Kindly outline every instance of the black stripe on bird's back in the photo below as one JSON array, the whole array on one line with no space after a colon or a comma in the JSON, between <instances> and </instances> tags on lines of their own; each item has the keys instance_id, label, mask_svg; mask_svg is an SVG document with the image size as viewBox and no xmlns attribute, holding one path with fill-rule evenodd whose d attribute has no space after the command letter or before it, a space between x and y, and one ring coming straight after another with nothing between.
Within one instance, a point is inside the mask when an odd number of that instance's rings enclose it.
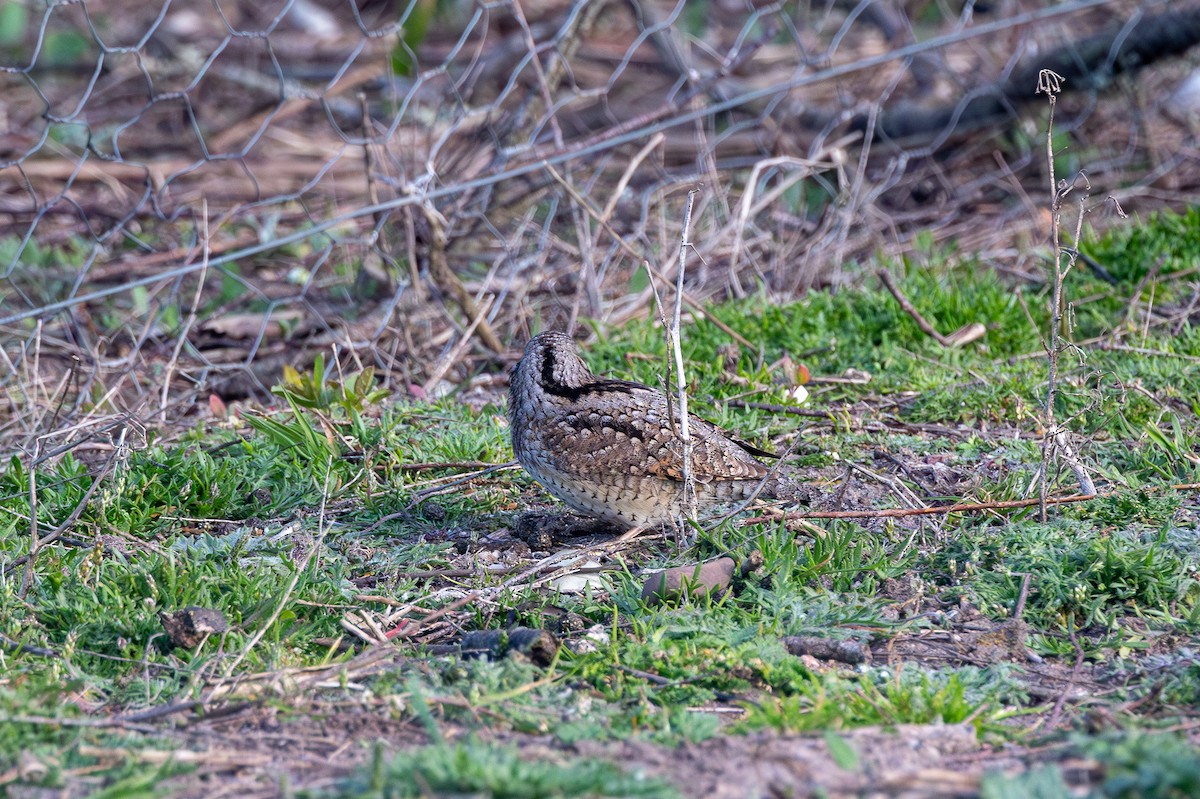
<instances>
[{"instance_id":1,"label":"black stripe on bird's back","mask_svg":"<svg viewBox=\"0 0 1200 799\"><path fill-rule=\"evenodd\" d=\"M630 394L634 391L646 387L633 382L617 380L597 379L578 386L569 386L558 381L554 376L556 363L553 353L547 352L543 360L541 372L541 383L544 390L551 395L565 398L571 401L576 401L582 397L610 393Z\"/></svg>"},{"instance_id":2,"label":"black stripe on bird's back","mask_svg":"<svg viewBox=\"0 0 1200 799\"><path fill-rule=\"evenodd\" d=\"M639 384L620 381L599 380L576 387L569 386L553 381L544 381L543 386L545 391L549 394L567 399L571 401L576 401L583 397L588 396L607 394L630 394L642 388Z\"/></svg>"}]
</instances>

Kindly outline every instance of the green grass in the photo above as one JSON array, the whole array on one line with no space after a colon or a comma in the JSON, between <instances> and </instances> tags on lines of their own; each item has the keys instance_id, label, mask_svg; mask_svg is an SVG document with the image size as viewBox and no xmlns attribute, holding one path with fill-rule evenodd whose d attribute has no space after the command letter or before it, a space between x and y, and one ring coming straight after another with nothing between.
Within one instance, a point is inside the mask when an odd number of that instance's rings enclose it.
<instances>
[{"instance_id":1,"label":"green grass","mask_svg":"<svg viewBox=\"0 0 1200 799\"><path fill-rule=\"evenodd\" d=\"M998 720L1004 700L1019 692L1019 687L1000 669L967 668L933 673L918 670L892 673L887 669L875 669L855 677L832 674L808 674L804 680L794 683L790 692L749 705L747 715L738 725L744 729L766 728L786 732L839 729L870 725L924 724L973 722L981 728Z\"/></svg>"},{"instance_id":2,"label":"green grass","mask_svg":"<svg viewBox=\"0 0 1200 799\"><path fill-rule=\"evenodd\" d=\"M716 308L714 314L762 350L741 353L736 374L764 387L752 400L787 404L782 374L765 368L787 354L806 365L814 376L839 376L848 369L864 370L873 377L866 388L837 386L822 393L823 402L853 401L867 395L913 392L897 409L910 422L1011 424L1033 429L1045 399L1046 370L1041 338L1048 324L1047 298L1040 293L1015 291L981 265L966 262L951 270L909 271L901 287L925 316L945 334L971 323L985 324L988 333L982 341L962 349L945 349L926 336L883 289L814 294L798 305L775 306L758 297ZM1200 400L1180 387L1200 384L1200 362L1089 348L1085 362L1065 354L1056 409L1059 418L1076 418L1073 430L1100 437L1115 429L1141 431L1160 422L1163 401L1178 400L1191 407L1190 441L1200 435L1195 418ZM733 412L711 398L744 393L730 390L717 350L729 337L703 318L689 328L684 347L696 401L707 417L753 436L776 432L784 422L764 412ZM664 345L660 331L646 328L622 331L618 340L602 341L588 355L594 368L661 385ZM1087 295L1091 300L1073 308L1075 324L1071 339L1081 341L1110 333L1128 310L1132 285L1111 286L1078 269L1070 275L1069 296ZM1200 359L1200 332L1186 326L1180 335L1159 334L1135 341L1139 348ZM1158 301L1187 290L1182 284L1158 288ZM625 361L630 351L655 357ZM1129 391L1132 384L1145 391Z\"/></svg>"},{"instance_id":3,"label":"green grass","mask_svg":"<svg viewBox=\"0 0 1200 799\"><path fill-rule=\"evenodd\" d=\"M1200 250L1200 207L1192 207L1181 213L1165 211L1154 214L1143 224L1130 225L1100 239L1085 239L1082 250L1102 263L1109 272L1122 283L1133 284L1143 280L1153 269L1163 276L1195 268L1195 253Z\"/></svg>"},{"instance_id":4,"label":"green grass","mask_svg":"<svg viewBox=\"0 0 1200 799\"><path fill-rule=\"evenodd\" d=\"M1044 523L1033 509L931 519L826 521L811 535L777 524L724 524L699 535L694 549L647 548L609 576L613 592L566 596L519 586L468 608L455 624L493 628L566 616L572 643L548 669L516 658L492 662L410 655L420 666L365 677L361 691L327 687L303 700L348 703L426 725L433 745L407 754L378 753L370 767L319 796L416 796L429 789L496 796L670 795L665 787L598 765L525 764L514 751L473 739L444 744L435 732L443 726L552 736L558 743L638 737L668 745L754 730L831 731L861 726L969 722L990 738L1026 743L1022 716L1045 708L1025 692L1023 664L814 667L784 651L782 636L804 635L873 642L933 632L966 605L997 621L1012 617L1023 580L1031 587L1023 613L1035 651L1070 664L1078 641L1088 657L1128 673L1126 737L1083 737L1071 744L1077 753L1109 752L1104 796L1187 796L1193 751L1177 738L1160 739L1172 759L1154 785L1136 764L1157 754L1157 740L1138 736L1197 710L1196 666L1184 657L1157 669L1151 691L1139 658L1166 640L1195 648L1200 625L1196 494L1167 490L1165 484L1199 481L1200 363L1168 354L1200 357L1200 333L1187 325L1175 336L1154 328L1125 341L1161 356L1085 346L1086 360L1064 356L1057 413L1080 438L1080 455L1113 495L1053 511ZM384 400L369 373L328 383L315 374L288 373L274 410L199 426L182 438L154 443L105 465L66 454L36 467L15 456L0 473L0 561L11 564L28 552L31 484L42 536L66 519L100 480L66 535L39 552L28 587L18 566L0 580L0 634L56 654L0 650L0 717L27 721L0 725L0 774L27 751L59 764L37 781L59 788L98 763L86 746L121 747L130 736L72 723L192 698L236 663L235 676L345 662L353 655L335 648L347 611L377 607L364 593L434 608L503 578L460 579L459 593L431 599L434 584L403 573L447 566L545 494L520 472L498 473L432 496L418 494L455 470L411 470L415 463L506 462L512 458L502 408L472 412L452 397L432 404ZM729 337L703 319L688 327L685 353L697 411L762 446L803 429L793 462L835 493L848 461L891 474L924 500L1015 500L1027 496L1040 462L1039 423L1045 390L1045 293L1007 285L976 263L897 266L906 295L944 333L977 321L989 328L984 341L951 351L930 340L881 288L848 289L780 307L756 296L711 311L761 349L740 351L729 373L718 350ZM641 569L727 555L741 560L755 550L765 563L726 594L651 606L641 600ZM1115 287L1076 270L1068 295L1090 298L1075 310L1074 341L1128 330L1124 314L1141 273L1130 266ZM662 337L654 327L633 325L587 349L586 359L600 373L661 383ZM784 355L822 378L865 369L869 384L813 384L807 409L829 411L832 422L726 403L731 396L772 405L790 405ZM166 643L157 613L194 605L221 610L232 629L191 651ZM1020 776L988 778L985 796L1054 795L1064 775L1049 767ZM131 762L97 770L95 789L138 796L163 773ZM892 490L854 473L849 506L896 506ZM1096 251L1142 257L1169 244L1167 235L1141 242L1104 241ZM888 593L907 581L923 596L903 614ZM1156 296L1163 302L1184 290L1163 277ZM1068 470L1051 481L1063 492L1074 491ZM742 710L732 725L710 707Z\"/></svg>"},{"instance_id":5,"label":"green grass","mask_svg":"<svg viewBox=\"0 0 1200 799\"><path fill-rule=\"evenodd\" d=\"M171 777L187 773L190 768L174 764L148 768L131 758L97 772L95 756L80 754L83 746L99 747L109 751L136 750L159 746L170 748L170 744L140 733L113 731L70 725L73 720L86 721L77 710L63 710L64 697L72 697L77 701L88 701L100 698L94 686L79 678L70 663L53 665L35 674L26 669L7 673L0 685L0 753L1 775L19 761L27 778L16 781L18 785L32 783L49 789L70 787L78 795L113 797L155 797L155 785ZM0 791L13 782L9 773L0 779Z\"/></svg>"},{"instance_id":6,"label":"green grass","mask_svg":"<svg viewBox=\"0 0 1200 799\"><path fill-rule=\"evenodd\" d=\"M1037 628L1054 634L1083 629L1099 635L1098 640L1107 642L1109 633L1128 643L1130 634L1121 632L1120 621L1131 616L1177 623L1185 629L1200 620L1197 606L1200 601L1200 551L1181 552L1169 543L1167 530L1127 528L1104 534L1088 523L1064 519L1052 524L1021 522L995 527L960 528L958 537L939 555L936 565L984 611L999 617L1013 611L1025 575L1030 575L1031 591L1023 617Z\"/></svg>"},{"instance_id":7,"label":"green grass","mask_svg":"<svg viewBox=\"0 0 1200 799\"><path fill-rule=\"evenodd\" d=\"M1086 795L1100 799L1142 799L1149 796L1158 799L1183 799L1200 795L1200 753L1184 739L1176 735L1118 731L1090 738L1079 735L1061 755L1090 758L1104 765L1105 778L1098 788ZM1080 794L1070 788L1062 767L1051 763L1016 775L994 773L986 776L981 787L981 799L1063 799Z\"/></svg>"}]
</instances>

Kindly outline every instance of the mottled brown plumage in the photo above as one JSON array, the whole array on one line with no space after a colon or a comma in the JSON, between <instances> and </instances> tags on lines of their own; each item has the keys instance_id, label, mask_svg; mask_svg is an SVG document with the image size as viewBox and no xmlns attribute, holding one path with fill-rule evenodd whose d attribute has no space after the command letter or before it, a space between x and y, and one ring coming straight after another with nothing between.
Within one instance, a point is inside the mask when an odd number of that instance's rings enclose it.
<instances>
[{"instance_id":1,"label":"mottled brown plumage","mask_svg":"<svg viewBox=\"0 0 1200 799\"><path fill-rule=\"evenodd\" d=\"M579 512L628 526L650 526L673 522L687 514L684 497L682 446L669 412L669 400L663 391L634 382L596 377L581 359L572 340L560 332L546 332L531 339L512 374L508 412L514 451L520 464L551 493ZM698 510L701 516L750 497L770 475L768 468L755 457L771 455L734 440L717 427L691 414L688 428L692 441L692 473L695 479Z\"/></svg>"}]
</instances>

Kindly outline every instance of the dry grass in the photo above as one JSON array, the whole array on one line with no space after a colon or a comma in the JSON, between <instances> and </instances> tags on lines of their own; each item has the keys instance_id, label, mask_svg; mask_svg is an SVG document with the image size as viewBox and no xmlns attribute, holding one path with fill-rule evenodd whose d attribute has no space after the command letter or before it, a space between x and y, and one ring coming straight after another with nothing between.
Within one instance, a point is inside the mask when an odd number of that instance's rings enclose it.
<instances>
[{"instance_id":1,"label":"dry grass","mask_svg":"<svg viewBox=\"0 0 1200 799\"><path fill-rule=\"evenodd\" d=\"M781 301L856 279L858 261L910 256L916 239L956 245L1015 278L1041 280L1048 242L1035 107L967 131L939 127L886 143L860 129L862 111L951 107L1019 67L1010 54L1036 48L1050 54L1136 8L1130 2L1082 2L1044 11L955 19L927 9L911 21L882 7L857 18L838 5L798 20L771 8L747 13L716 5L701 19L681 7L645 6L640 32L627 8L609 4L598 18L553 7L446 12L419 43L420 71L411 78L389 72L405 9L384 3L354 16L339 6L309 18L292 8L279 20L257 5L194 9L106 5L102 13L83 2L31 20L11 45L33 63L3 77L11 135L0 174L6 181L1 320L9 400L4 451L31 451L35 438L76 424L93 431L124 415L145 424L187 417L207 395L264 397L285 363L300 366L332 347L403 389L459 379L531 330L593 319L611 325L654 313L641 264L671 282L684 193L698 186L692 236L698 258L685 286L692 305L762 290ZM1066 93L1061 101L1059 158L1086 157L1093 186L1139 212L1192 197L1200 180L1191 131L1172 116L1171 86L1186 66L1169 62L1120 81L1108 95ZM129 49L106 53L101 73L98 40ZM31 47L43 31L49 36L36 61ZM1093 213L1096 228L1113 221Z\"/></svg>"}]
</instances>

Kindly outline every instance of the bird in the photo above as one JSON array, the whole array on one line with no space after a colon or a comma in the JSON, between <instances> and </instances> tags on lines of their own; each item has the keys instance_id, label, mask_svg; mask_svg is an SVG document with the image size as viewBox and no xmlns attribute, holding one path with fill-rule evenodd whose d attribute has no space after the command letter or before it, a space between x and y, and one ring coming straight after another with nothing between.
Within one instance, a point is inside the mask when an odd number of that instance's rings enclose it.
<instances>
[{"instance_id":1,"label":"bird","mask_svg":"<svg viewBox=\"0 0 1200 799\"><path fill-rule=\"evenodd\" d=\"M632 381L597 377L582 359L572 338L560 332L549 330L531 338L511 374L508 414L513 450L520 465L549 492L579 513L628 528L647 528L678 524L688 515L683 472L683 443L677 431L678 413L665 391ZM768 497L776 476L760 459L776 456L734 438L717 426L689 413L689 435L692 440L691 465L697 509L710 512L735 506L765 489Z\"/></svg>"}]
</instances>

